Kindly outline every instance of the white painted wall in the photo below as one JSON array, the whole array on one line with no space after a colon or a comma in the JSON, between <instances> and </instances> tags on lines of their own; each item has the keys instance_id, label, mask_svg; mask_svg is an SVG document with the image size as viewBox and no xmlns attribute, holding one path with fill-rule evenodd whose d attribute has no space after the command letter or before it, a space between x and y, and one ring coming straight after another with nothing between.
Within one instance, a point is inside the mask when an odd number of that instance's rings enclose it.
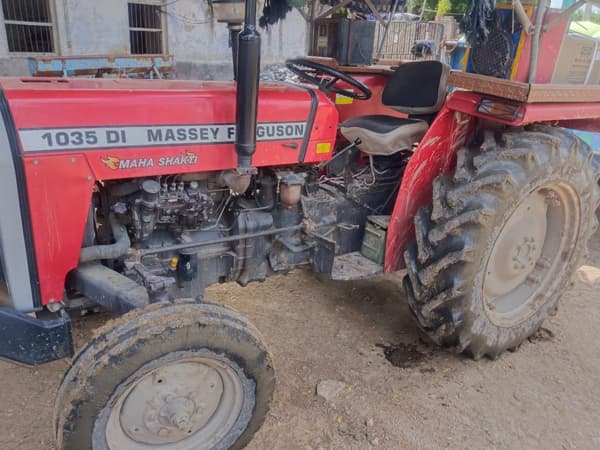
<instances>
[{"instance_id":1,"label":"white painted wall","mask_svg":"<svg viewBox=\"0 0 600 450\"><path fill-rule=\"evenodd\" d=\"M165 32L165 52L174 55L179 76L185 78L228 78L231 73L231 51L228 46L228 32L226 26L211 19L210 8L206 0L164 0L166 13L163 17ZM50 0L53 5L56 33L56 49L58 55L129 54L129 44L128 15L127 0ZM260 30L262 41L262 65L284 62L287 58L306 54L306 22L296 10L292 10L285 20L267 30ZM24 75L28 73L24 55L9 54L7 45L5 27L0 25L0 75ZM258 6L259 16L263 5Z\"/></svg>"},{"instance_id":2,"label":"white painted wall","mask_svg":"<svg viewBox=\"0 0 600 450\"><path fill-rule=\"evenodd\" d=\"M203 61L230 61L230 50L228 46L228 32L225 24L210 20L210 9L206 1L192 0L180 0L167 6L167 24L169 40L168 45L170 52L176 55L178 59L187 60L197 60L200 54ZM297 56L305 53L304 45L306 30L305 22L297 11L292 10L284 21L266 30L260 29L262 40L262 54L264 62L269 63L277 62L291 56Z\"/></svg>"},{"instance_id":3,"label":"white painted wall","mask_svg":"<svg viewBox=\"0 0 600 450\"><path fill-rule=\"evenodd\" d=\"M93 54L126 54L130 52L129 45L128 14L127 1L121 0L50 0L55 2L55 21L59 38L57 49L57 53L67 56Z\"/></svg>"}]
</instances>

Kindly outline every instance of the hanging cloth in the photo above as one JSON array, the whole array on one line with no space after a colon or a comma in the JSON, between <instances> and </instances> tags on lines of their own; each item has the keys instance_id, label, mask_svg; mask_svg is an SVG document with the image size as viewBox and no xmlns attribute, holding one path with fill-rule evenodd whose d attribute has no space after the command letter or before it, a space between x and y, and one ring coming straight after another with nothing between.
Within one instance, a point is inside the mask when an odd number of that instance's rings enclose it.
<instances>
[{"instance_id":1,"label":"hanging cloth","mask_svg":"<svg viewBox=\"0 0 600 450\"><path fill-rule=\"evenodd\" d=\"M466 13L461 23L461 30L465 35L468 43L472 46L477 45L486 40L488 35L495 24L495 0L469 0Z\"/></svg>"},{"instance_id":2,"label":"hanging cloth","mask_svg":"<svg viewBox=\"0 0 600 450\"><path fill-rule=\"evenodd\" d=\"M288 0L266 0L263 8L262 15L259 19L259 26L262 28L267 28L270 26L274 25L281 20L285 19L286 15L292 8L288 2Z\"/></svg>"}]
</instances>

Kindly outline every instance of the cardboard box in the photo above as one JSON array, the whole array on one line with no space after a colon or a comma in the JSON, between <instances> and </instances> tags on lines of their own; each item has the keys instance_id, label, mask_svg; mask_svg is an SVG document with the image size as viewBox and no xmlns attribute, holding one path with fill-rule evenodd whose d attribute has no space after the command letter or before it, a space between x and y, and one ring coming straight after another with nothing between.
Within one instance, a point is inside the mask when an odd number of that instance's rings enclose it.
<instances>
[{"instance_id":1,"label":"cardboard box","mask_svg":"<svg viewBox=\"0 0 600 450\"><path fill-rule=\"evenodd\" d=\"M598 48L598 42L596 39L580 35L568 34L564 39L556 64L552 79L552 83L559 84L585 84L589 80L593 62L594 62Z\"/></svg>"}]
</instances>

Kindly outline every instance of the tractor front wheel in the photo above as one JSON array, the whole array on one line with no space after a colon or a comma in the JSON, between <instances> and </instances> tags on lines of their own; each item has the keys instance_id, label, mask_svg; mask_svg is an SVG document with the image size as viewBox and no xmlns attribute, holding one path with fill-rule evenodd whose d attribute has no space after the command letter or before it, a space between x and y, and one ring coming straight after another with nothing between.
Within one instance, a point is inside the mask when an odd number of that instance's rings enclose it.
<instances>
[{"instance_id":1,"label":"tractor front wheel","mask_svg":"<svg viewBox=\"0 0 600 450\"><path fill-rule=\"evenodd\" d=\"M497 139L490 132L480 149L464 149L459 152L454 176L440 176L434 183L432 208L423 208L415 217L416 240L405 253L408 274L404 282L411 310L422 328L437 344L467 352L477 359L483 356L496 357L505 350L514 348L538 330L547 315L556 309L557 302L586 252L587 243L597 224L595 212L599 197L596 169L591 149L571 133L561 129L547 126L538 126L531 129L510 130Z\"/></svg>"},{"instance_id":2,"label":"tractor front wheel","mask_svg":"<svg viewBox=\"0 0 600 450\"><path fill-rule=\"evenodd\" d=\"M77 356L65 376L58 393L55 410L55 424L58 447L68 449L127 449L142 450L159 448L166 450L243 448L264 421L273 394L275 379L272 362L256 329L237 313L221 306L188 302L154 304L147 308L127 314L104 326Z\"/></svg>"}]
</instances>

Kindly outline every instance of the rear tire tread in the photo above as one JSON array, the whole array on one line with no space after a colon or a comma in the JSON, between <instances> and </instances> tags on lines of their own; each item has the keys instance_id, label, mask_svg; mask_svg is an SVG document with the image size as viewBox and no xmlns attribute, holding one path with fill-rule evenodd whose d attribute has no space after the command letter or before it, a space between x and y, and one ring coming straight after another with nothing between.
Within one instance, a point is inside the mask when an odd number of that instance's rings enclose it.
<instances>
[{"instance_id":1,"label":"rear tire tread","mask_svg":"<svg viewBox=\"0 0 600 450\"><path fill-rule=\"evenodd\" d=\"M457 155L457 166L453 176L440 175L433 183L432 207L422 208L415 217L416 242L408 247L404 255L408 273L404 282L410 308L423 331L438 345L468 352L475 360L485 356L496 359L504 350L517 348L522 342L522 335L506 343L491 327L475 323L470 311L465 308L466 298L479 267L473 267L474 256L481 241L488 234L497 206L507 201L528 178L532 172L548 170L548 166L562 169L564 162L569 159L570 170L580 170L588 185L580 191L582 199L594 197L592 204L597 205L600 198L600 190L597 185L598 173L593 167L598 165L590 148L569 132L545 125L537 125L527 129L514 129L505 133L498 140L488 133L479 149L461 149ZM592 231L598 224L593 213L584 225L583 240L576 245L584 248ZM541 325L541 321L532 328L536 331ZM583 210L587 215L592 208Z\"/></svg>"}]
</instances>

